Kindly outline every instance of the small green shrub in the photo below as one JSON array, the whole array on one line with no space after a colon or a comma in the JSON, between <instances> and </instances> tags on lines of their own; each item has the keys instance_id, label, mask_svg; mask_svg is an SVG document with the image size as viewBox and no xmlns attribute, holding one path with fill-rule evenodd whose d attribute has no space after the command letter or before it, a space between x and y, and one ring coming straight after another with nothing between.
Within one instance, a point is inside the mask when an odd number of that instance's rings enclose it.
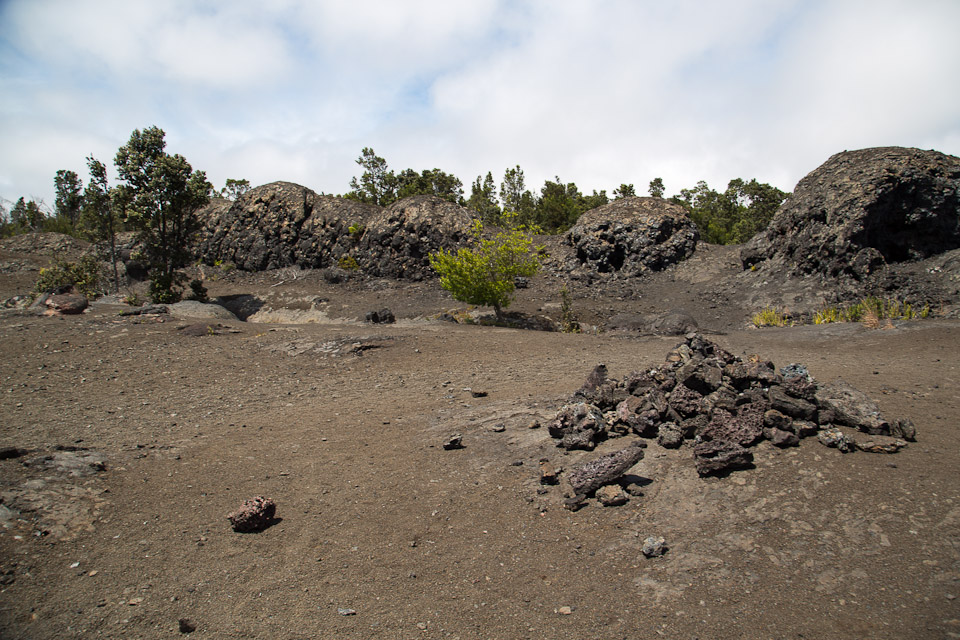
<instances>
[{"instance_id":1,"label":"small green shrub","mask_svg":"<svg viewBox=\"0 0 960 640\"><path fill-rule=\"evenodd\" d=\"M580 325L576 318L575 314L572 307L572 299L569 291L565 285L560 289L561 303L561 312L560 327L562 332L567 333L580 333L581 329Z\"/></svg>"},{"instance_id":2,"label":"small green shrub","mask_svg":"<svg viewBox=\"0 0 960 640\"><path fill-rule=\"evenodd\" d=\"M856 303L846 306L824 306L814 315L814 324L825 324L839 322L862 322L868 318L874 321L889 319L898 319L909 320L929 317L932 312L928 304L917 310L912 304L894 299L886 299L868 295Z\"/></svg>"},{"instance_id":3,"label":"small green shrub","mask_svg":"<svg viewBox=\"0 0 960 640\"><path fill-rule=\"evenodd\" d=\"M342 256L338 261L338 266L342 269L350 271L356 271L360 269L360 266L356 260L353 256Z\"/></svg>"},{"instance_id":4,"label":"small green shrub","mask_svg":"<svg viewBox=\"0 0 960 640\"><path fill-rule=\"evenodd\" d=\"M139 296L135 293L131 293L123 299L124 303L130 306L137 307L142 306L143 303Z\"/></svg>"},{"instance_id":5,"label":"small green shrub","mask_svg":"<svg viewBox=\"0 0 960 640\"><path fill-rule=\"evenodd\" d=\"M187 300L191 300L206 303L209 301L208 292L202 281L198 279L194 279L189 282L190 293L186 297Z\"/></svg>"},{"instance_id":6,"label":"small green shrub","mask_svg":"<svg viewBox=\"0 0 960 640\"><path fill-rule=\"evenodd\" d=\"M365 226L360 223L351 224L348 228L348 231L354 241L358 243L362 237L365 231Z\"/></svg>"},{"instance_id":7,"label":"small green shrub","mask_svg":"<svg viewBox=\"0 0 960 640\"><path fill-rule=\"evenodd\" d=\"M504 215L504 222L509 228L499 232L491 239L483 239L483 223L474 219L472 231L473 237L472 247L459 249L456 254L444 249L429 255L430 266L440 275L441 288L451 292L455 299L470 304L493 307L499 320L503 318L503 310L512 302L516 277L533 277L540 269L539 247L534 247L532 237L539 229L522 225L512 226L515 215Z\"/></svg>"},{"instance_id":8,"label":"small green shrub","mask_svg":"<svg viewBox=\"0 0 960 640\"><path fill-rule=\"evenodd\" d=\"M772 307L766 307L752 317L752 324L757 327L772 326L781 327L790 325L790 321L788 313Z\"/></svg>"},{"instance_id":9,"label":"small green shrub","mask_svg":"<svg viewBox=\"0 0 960 640\"><path fill-rule=\"evenodd\" d=\"M76 262L69 262L55 255L53 266L41 269L34 290L37 295L71 287L88 298L96 298L101 294L100 287L101 282L100 263L94 256L87 255L82 257Z\"/></svg>"},{"instance_id":10,"label":"small green shrub","mask_svg":"<svg viewBox=\"0 0 960 640\"><path fill-rule=\"evenodd\" d=\"M158 273L151 277L149 288L151 300L154 304L172 304L180 301L182 297L182 292L180 284L184 278L182 274L176 272L171 274Z\"/></svg>"}]
</instances>

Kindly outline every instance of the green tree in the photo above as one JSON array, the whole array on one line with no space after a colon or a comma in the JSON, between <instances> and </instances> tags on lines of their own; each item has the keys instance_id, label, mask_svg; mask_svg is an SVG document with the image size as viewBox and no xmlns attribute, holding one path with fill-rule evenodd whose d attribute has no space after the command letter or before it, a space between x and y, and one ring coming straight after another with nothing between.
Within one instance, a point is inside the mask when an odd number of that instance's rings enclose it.
<instances>
[{"instance_id":1,"label":"green tree","mask_svg":"<svg viewBox=\"0 0 960 640\"><path fill-rule=\"evenodd\" d=\"M658 177L650 181L648 191L651 197L658 198L662 198L664 193L664 184L662 178Z\"/></svg>"},{"instance_id":2,"label":"green tree","mask_svg":"<svg viewBox=\"0 0 960 640\"><path fill-rule=\"evenodd\" d=\"M179 299L181 291L177 269L183 267L190 259L190 246L193 235L200 228L196 211L208 202L212 188L203 171L194 171L183 155L167 155L164 131L155 126L142 130L134 130L127 144L120 148L114 159L121 179L125 181L130 197L130 218L136 228L151 270L151 296L155 302L170 302Z\"/></svg>"},{"instance_id":3,"label":"green tree","mask_svg":"<svg viewBox=\"0 0 960 640\"><path fill-rule=\"evenodd\" d=\"M109 187L105 165L90 155L87 160L90 177L83 196L83 205L78 226L91 241L107 243L113 273L114 291L119 293L119 280L116 236L121 227L124 202L128 200L126 190L121 187L113 189Z\"/></svg>"},{"instance_id":4,"label":"green tree","mask_svg":"<svg viewBox=\"0 0 960 640\"><path fill-rule=\"evenodd\" d=\"M398 181L393 171L389 170L385 159L376 155L373 149L364 147L356 162L365 169L358 181L356 177L351 179L350 186L352 190L347 196L352 199L380 206L386 206L397 200L397 191Z\"/></svg>"},{"instance_id":5,"label":"green tree","mask_svg":"<svg viewBox=\"0 0 960 640\"><path fill-rule=\"evenodd\" d=\"M26 201L24 197L20 197L10 211L11 223L16 233L24 233L40 231L42 229L45 217L37 202L33 200Z\"/></svg>"},{"instance_id":6,"label":"green tree","mask_svg":"<svg viewBox=\"0 0 960 640\"><path fill-rule=\"evenodd\" d=\"M416 195L435 195L453 203L463 204L463 186L460 179L439 169L424 170L420 174L411 169L404 170L396 178L396 198L400 199Z\"/></svg>"},{"instance_id":7,"label":"green tree","mask_svg":"<svg viewBox=\"0 0 960 640\"><path fill-rule=\"evenodd\" d=\"M523 171L518 164L515 168L509 168L505 171L503 180L500 186L500 198L503 212L519 212L522 207L522 198L525 191L525 177Z\"/></svg>"},{"instance_id":8,"label":"green tree","mask_svg":"<svg viewBox=\"0 0 960 640\"><path fill-rule=\"evenodd\" d=\"M250 190L251 186L249 181L245 179L235 179L227 178L224 186L219 193L220 196L231 201L235 201L240 197Z\"/></svg>"},{"instance_id":9,"label":"green tree","mask_svg":"<svg viewBox=\"0 0 960 640\"><path fill-rule=\"evenodd\" d=\"M613 191L613 195L615 200L624 198L628 197L632 197L636 196L635 188L633 184L621 184L618 188Z\"/></svg>"},{"instance_id":10,"label":"green tree","mask_svg":"<svg viewBox=\"0 0 960 640\"><path fill-rule=\"evenodd\" d=\"M583 196L581 202L581 210L580 214L595 208L606 204L610 201L605 190L601 190L598 194L597 190L593 190L592 194L588 196Z\"/></svg>"},{"instance_id":11,"label":"green tree","mask_svg":"<svg viewBox=\"0 0 960 640\"><path fill-rule=\"evenodd\" d=\"M83 184L76 172L68 170L58 170L55 176L55 216L69 223L70 228L76 228L83 204Z\"/></svg>"},{"instance_id":12,"label":"green tree","mask_svg":"<svg viewBox=\"0 0 960 640\"><path fill-rule=\"evenodd\" d=\"M481 184L481 179L479 175L472 185L470 198L466 201L466 207L476 213L478 218L486 224L496 224L499 220L501 211L497 201L496 186L491 172L488 172L486 177Z\"/></svg>"},{"instance_id":13,"label":"green tree","mask_svg":"<svg viewBox=\"0 0 960 640\"><path fill-rule=\"evenodd\" d=\"M760 183L754 179L748 182L738 178L731 180L723 194L711 189L705 181L699 181L693 189L683 189L673 200L686 207L701 233L701 237L707 242L718 244L744 243L767 226L778 208L790 194L764 183Z\"/></svg>"},{"instance_id":14,"label":"green tree","mask_svg":"<svg viewBox=\"0 0 960 640\"><path fill-rule=\"evenodd\" d=\"M491 239L483 238L483 223L476 218L473 223L473 241L471 247L459 249L456 254L444 249L429 255L430 264L440 276L441 287L451 292L454 298L466 303L493 307L499 320L503 318L503 310L512 302L516 277L533 277L540 269L538 249L533 246L532 234L537 233L537 229L513 224L516 216L509 213L506 217L508 228L500 231Z\"/></svg>"},{"instance_id":15,"label":"green tree","mask_svg":"<svg viewBox=\"0 0 960 640\"><path fill-rule=\"evenodd\" d=\"M559 233L572 226L583 210L583 196L574 182L563 184L559 177L555 177L555 181L546 181L541 189L541 196L537 202L535 218L536 223L550 233Z\"/></svg>"}]
</instances>

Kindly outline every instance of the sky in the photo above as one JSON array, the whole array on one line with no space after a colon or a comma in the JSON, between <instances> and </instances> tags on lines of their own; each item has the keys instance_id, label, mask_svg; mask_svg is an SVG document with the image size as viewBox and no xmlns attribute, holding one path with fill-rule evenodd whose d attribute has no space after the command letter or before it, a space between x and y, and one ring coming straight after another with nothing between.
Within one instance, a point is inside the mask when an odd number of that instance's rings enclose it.
<instances>
[{"instance_id":1,"label":"sky","mask_svg":"<svg viewBox=\"0 0 960 640\"><path fill-rule=\"evenodd\" d=\"M181 154L219 189L227 178L246 179L255 186L280 179L326 193L343 194L362 170L354 161L369 146L395 170L439 168L462 179L467 197L474 179L491 171L498 186L506 169L519 165L534 193L549 179L575 183L585 194L631 183L644 195L651 179L662 177L669 196L704 180L720 191L731 178L756 179L790 192L801 178L841 150L880 146L912 146L960 156L960 2L953 0L528 0L0 0L0 195L8 204L23 195L53 205L56 170L71 169L87 180L86 158L92 155L108 165L134 130L157 125L166 132L167 152Z\"/></svg>"}]
</instances>

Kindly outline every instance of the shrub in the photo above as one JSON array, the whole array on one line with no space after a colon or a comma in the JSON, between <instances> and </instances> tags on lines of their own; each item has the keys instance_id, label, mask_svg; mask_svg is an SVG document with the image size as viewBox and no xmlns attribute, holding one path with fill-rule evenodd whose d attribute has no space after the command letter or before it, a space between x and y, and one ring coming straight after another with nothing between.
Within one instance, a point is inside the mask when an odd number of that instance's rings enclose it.
<instances>
[{"instance_id":1,"label":"shrub","mask_svg":"<svg viewBox=\"0 0 960 640\"><path fill-rule=\"evenodd\" d=\"M360 269L360 266L356 260L353 256L342 256L338 261L338 266L342 269L349 271L356 271Z\"/></svg>"},{"instance_id":2,"label":"shrub","mask_svg":"<svg viewBox=\"0 0 960 640\"><path fill-rule=\"evenodd\" d=\"M198 279L194 279L189 283L190 293L186 295L186 299L205 303L209 301L208 292L202 281Z\"/></svg>"},{"instance_id":3,"label":"shrub","mask_svg":"<svg viewBox=\"0 0 960 640\"><path fill-rule=\"evenodd\" d=\"M532 236L538 229L519 225L500 231L491 239L483 239L483 224L478 220L474 220L472 231L473 239L471 247L459 249L455 254L444 249L429 255L430 264L440 276L441 287L451 292L455 299L471 304L493 307L499 320L503 318L503 309L510 305L515 288L515 277L531 277L539 271L540 265L538 254L539 249L533 246ZM512 225L515 216L504 216L508 225Z\"/></svg>"},{"instance_id":4,"label":"shrub","mask_svg":"<svg viewBox=\"0 0 960 640\"><path fill-rule=\"evenodd\" d=\"M95 298L99 296L101 279L99 261L93 256L87 255L82 257L76 262L69 262L55 255L53 266L41 269L33 291L37 294L45 293L72 288L89 298Z\"/></svg>"},{"instance_id":5,"label":"shrub","mask_svg":"<svg viewBox=\"0 0 960 640\"><path fill-rule=\"evenodd\" d=\"M773 307L766 307L752 317L752 324L757 327L772 326L782 327L790 324L789 315L784 311L779 310Z\"/></svg>"},{"instance_id":6,"label":"shrub","mask_svg":"<svg viewBox=\"0 0 960 640\"><path fill-rule=\"evenodd\" d=\"M562 332L567 333L580 333L581 329L580 325L576 318L575 314L572 307L572 299L569 291L565 285L560 289L561 303L561 312L560 327Z\"/></svg>"}]
</instances>

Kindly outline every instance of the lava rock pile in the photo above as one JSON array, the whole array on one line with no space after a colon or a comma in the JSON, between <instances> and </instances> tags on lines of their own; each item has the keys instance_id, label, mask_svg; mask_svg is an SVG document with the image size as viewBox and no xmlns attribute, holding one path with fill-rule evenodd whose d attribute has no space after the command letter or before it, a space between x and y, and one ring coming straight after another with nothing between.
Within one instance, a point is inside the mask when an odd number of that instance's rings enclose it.
<instances>
[{"instance_id":1,"label":"lava rock pile","mask_svg":"<svg viewBox=\"0 0 960 640\"><path fill-rule=\"evenodd\" d=\"M632 433L644 438L655 438L660 446L673 449L691 442L697 471L702 476L715 475L750 466L754 457L749 448L765 440L778 447L797 446L801 438L817 435L822 443L846 451L856 449L877 452L895 452L915 438L916 429L909 420L886 421L873 400L840 379L828 384L817 383L803 365L793 364L777 370L773 363L756 358L743 360L697 333L692 333L667 355L664 365L648 370L633 372L622 380L609 379L605 365L598 365L582 387L547 426L551 436L559 440L559 448L591 450L602 440ZM867 440L845 435L838 427L852 428L867 435Z\"/></svg>"}]
</instances>

